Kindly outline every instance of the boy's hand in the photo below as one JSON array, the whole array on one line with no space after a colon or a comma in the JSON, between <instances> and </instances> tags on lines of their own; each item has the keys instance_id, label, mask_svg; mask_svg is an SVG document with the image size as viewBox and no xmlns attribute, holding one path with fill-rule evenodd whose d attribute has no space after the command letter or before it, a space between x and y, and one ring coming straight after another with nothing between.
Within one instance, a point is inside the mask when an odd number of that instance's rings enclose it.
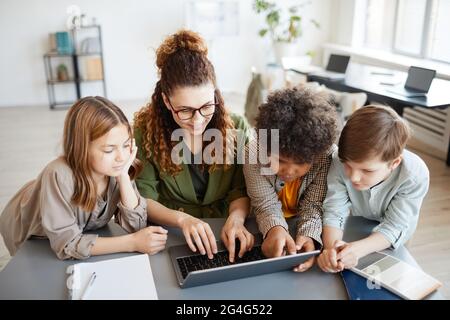
<instances>
[{"instance_id":1,"label":"boy's hand","mask_svg":"<svg viewBox=\"0 0 450 320\"><path fill-rule=\"evenodd\" d=\"M322 271L330 273L334 273L342 271L344 268L343 262L337 261L336 255L337 257L337 253L335 248L332 248L328 249L324 249L320 255L319 256L317 262Z\"/></svg>"},{"instance_id":2,"label":"boy's hand","mask_svg":"<svg viewBox=\"0 0 450 320\"><path fill-rule=\"evenodd\" d=\"M333 247L326 249L324 249L318 258L318 264L322 271L332 273L341 272L344 268L344 264L340 261L337 260L338 252L346 243L342 241L336 240Z\"/></svg>"},{"instance_id":3,"label":"boy's hand","mask_svg":"<svg viewBox=\"0 0 450 320\"><path fill-rule=\"evenodd\" d=\"M306 236L298 235L296 238L296 247L297 251L306 252L314 251L315 247L314 242L312 238ZM315 257L311 257L305 262L301 264L293 269L296 272L303 272L307 270L312 267L315 261Z\"/></svg>"},{"instance_id":4,"label":"boy's hand","mask_svg":"<svg viewBox=\"0 0 450 320\"><path fill-rule=\"evenodd\" d=\"M338 244L340 248L339 252L337 254L337 260L338 260L343 264L346 269L349 269L356 266L358 264L360 256L358 252L358 248L356 244L351 242L352 243L346 243L342 241L341 240Z\"/></svg>"},{"instance_id":5,"label":"boy's hand","mask_svg":"<svg viewBox=\"0 0 450 320\"><path fill-rule=\"evenodd\" d=\"M269 230L264 241L262 245L262 251L265 256L270 258L274 257L278 257L287 254L295 254L297 250L296 245L294 241L287 231L281 226L275 226Z\"/></svg>"}]
</instances>

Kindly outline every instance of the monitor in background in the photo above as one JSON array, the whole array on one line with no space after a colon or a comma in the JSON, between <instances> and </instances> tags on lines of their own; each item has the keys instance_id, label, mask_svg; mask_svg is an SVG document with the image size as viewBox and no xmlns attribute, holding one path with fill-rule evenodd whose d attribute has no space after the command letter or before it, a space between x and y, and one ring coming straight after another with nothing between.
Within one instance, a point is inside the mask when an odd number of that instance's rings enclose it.
<instances>
[{"instance_id":1,"label":"monitor in background","mask_svg":"<svg viewBox=\"0 0 450 320\"><path fill-rule=\"evenodd\" d=\"M350 56L331 54L329 58L329 60L326 69L328 71L340 73L345 73L350 59Z\"/></svg>"},{"instance_id":2,"label":"monitor in background","mask_svg":"<svg viewBox=\"0 0 450 320\"><path fill-rule=\"evenodd\" d=\"M326 65L326 70L317 72L313 72L312 75L331 80L343 80L345 77L345 73L347 69L350 60L350 56L339 55L335 54L331 54L329 58L327 66Z\"/></svg>"},{"instance_id":3,"label":"monitor in background","mask_svg":"<svg viewBox=\"0 0 450 320\"><path fill-rule=\"evenodd\" d=\"M428 69L412 66L408 69L408 76L404 88L409 89L416 90L422 92L427 93L435 76L436 72L435 70Z\"/></svg>"},{"instance_id":4,"label":"monitor in background","mask_svg":"<svg viewBox=\"0 0 450 320\"><path fill-rule=\"evenodd\" d=\"M424 97L428 92L430 88L433 79L434 79L436 72L435 70L427 69L414 66L411 66L408 71L407 79L403 87L399 87L387 90L387 91L406 97Z\"/></svg>"}]
</instances>

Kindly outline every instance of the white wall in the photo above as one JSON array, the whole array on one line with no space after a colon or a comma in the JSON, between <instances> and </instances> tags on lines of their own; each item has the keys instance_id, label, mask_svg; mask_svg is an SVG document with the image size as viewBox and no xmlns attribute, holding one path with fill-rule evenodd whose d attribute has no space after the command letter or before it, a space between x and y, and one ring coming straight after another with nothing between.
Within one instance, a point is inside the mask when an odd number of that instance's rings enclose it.
<instances>
[{"instance_id":1,"label":"white wall","mask_svg":"<svg viewBox=\"0 0 450 320\"><path fill-rule=\"evenodd\" d=\"M354 14L357 0L333 0L331 5L333 14L331 18L331 41L338 44L345 45L351 45L354 32L353 26L354 24Z\"/></svg>"},{"instance_id":2,"label":"white wall","mask_svg":"<svg viewBox=\"0 0 450 320\"><path fill-rule=\"evenodd\" d=\"M64 30L66 18L66 8L72 4L76 4L90 17L95 16L102 27L103 35L104 58L108 97L114 101L123 100L146 99L150 96L157 78L154 62L154 50L165 36L184 26L184 5L187 0L149 1L143 0L41 0L37 1L17 0L0 0L0 41L2 48L0 52L0 106L46 105L48 102L43 61L42 56L47 50L48 33ZM270 46L268 41L257 37L257 31L261 25L262 17L256 15L252 8L253 0L243 0L238 2L240 7L240 31L239 36L214 39L210 44L210 56L215 66L221 90L245 93L250 79L250 68L254 65L260 69L264 68L270 57ZM320 59L320 45L324 42L330 41L330 20L333 0L313 0L311 6L306 8L308 16L313 17L321 23L320 31L309 27L302 42L307 50L314 50L319 53L316 59ZM283 0L276 3L292 4L293 1Z\"/></svg>"}]
</instances>

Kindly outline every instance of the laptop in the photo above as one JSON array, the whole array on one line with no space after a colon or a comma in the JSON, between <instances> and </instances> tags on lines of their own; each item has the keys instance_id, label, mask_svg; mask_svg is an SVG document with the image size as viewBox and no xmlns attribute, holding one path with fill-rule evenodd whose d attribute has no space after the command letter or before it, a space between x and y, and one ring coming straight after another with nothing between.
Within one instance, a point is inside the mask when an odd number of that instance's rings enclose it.
<instances>
[{"instance_id":1,"label":"laptop","mask_svg":"<svg viewBox=\"0 0 450 320\"><path fill-rule=\"evenodd\" d=\"M312 73L312 75L321 77L326 78L332 80L341 80L345 78L345 74L350 60L350 56L343 55L331 54L329 58L328 63L325 70L317 72Z\"/></svg>"},{"instance_id":2,"label":"laptop","mask_svg":"<svg viewBox=\"0 0 450 320\"><path fill-rule=\"evenodd\" d=\"M436 74L436 70L427 69L414 66L411 66L408 71L408 75L404 87L400 88L400 87L389 89L387 91L406 97L421 97L425 96L428 92L432 82Z\"/></svg>"},{"instance_id":3,"label":"laptop","mask_svg":"<svg viewBox=\"0 0 450 320\"><path fill-rule=\"evenodd\" d=\"M251 251L245 253L241 259L236 256L235 263L229 263L229 254L222 242L218 242L218 253L214 255L214 259L209 259L206 255L202 255L192 252L190 248L186 245L173 246L169 248L169 254L180 287L185 288L203 285L272 273L286 270L290 270L310 258L319 254L320 250L300 253L273 258L265 258L261 250L262 237L255 237L256 244ZM239 242L236 240L236 249L239 248ZM236 250L236 254L240 251Z\"/></svg>"}]
</instances>

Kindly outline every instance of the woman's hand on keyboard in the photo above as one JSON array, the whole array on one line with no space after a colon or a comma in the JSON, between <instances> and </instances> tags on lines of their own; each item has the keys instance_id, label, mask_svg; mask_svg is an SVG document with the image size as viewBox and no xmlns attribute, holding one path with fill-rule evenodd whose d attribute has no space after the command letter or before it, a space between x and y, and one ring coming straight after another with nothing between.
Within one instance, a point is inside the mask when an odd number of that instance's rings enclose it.
<instances>
[{"instance_id":1,"label":"woman's hand on keyboard","mask_svg":"<svg viewBox=\"0 0 450 320\"><path fill-rule=\"evenodd\" d=\"M240 245L238 256L241 258L245 253L253 248L254 242L254 236L248 231L244 225L245 219L237 215L230 215L226 221L221 233L221 238L226 247L229 252L229 261L234 263L236 251L235 245L236 239L239 239Z\"/></svg>"},{"instance_id":2,"label":"woman's hand on keyboard","mask_svg":"<svg viewBox=\"0 0 450 320\"><path fill-rule=\"evenodd\" d=\"M215 237L212 231L210 226L205 222L186 213L182 213L182 216L179 220L179 225L184 235L188 245L193 252L197 252L197 248L202 255L207 254L208 258L213 259L213 254L217 254L217 246Z\"/></svg>"}]
</instances>

